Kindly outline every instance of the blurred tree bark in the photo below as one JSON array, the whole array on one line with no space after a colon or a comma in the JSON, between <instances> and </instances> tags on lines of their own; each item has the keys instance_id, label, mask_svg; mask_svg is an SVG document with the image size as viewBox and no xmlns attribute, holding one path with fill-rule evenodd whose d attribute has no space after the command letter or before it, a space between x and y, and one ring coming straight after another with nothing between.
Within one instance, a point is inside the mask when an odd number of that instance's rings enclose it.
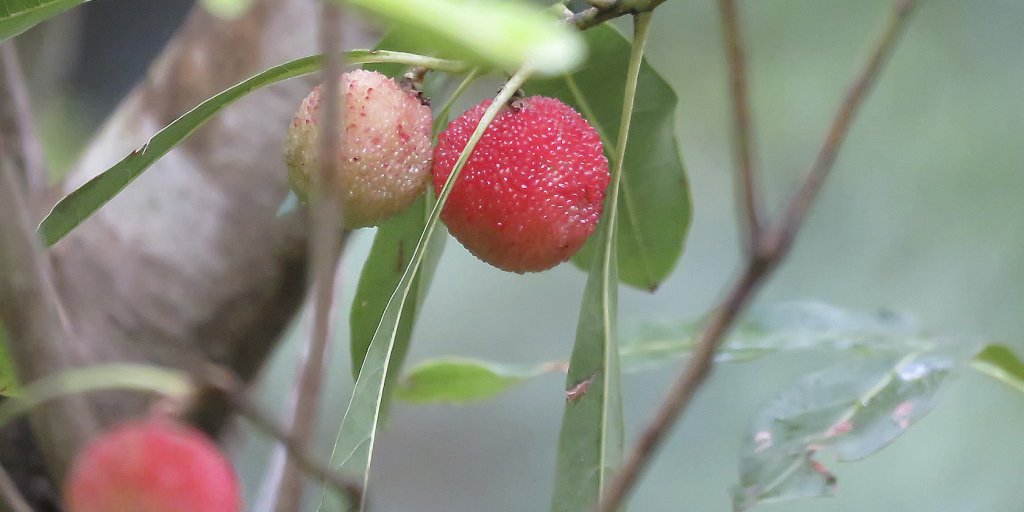
<instances>
[{"instance_id":1,"label":"blurred tree bark","mask_svg":"<svg viewBox=\"0 0 1024 512\"><path fill-rule=\"evenodd\" d=\"M72 366L111 361L140 361L185 368L204 358L230 366L246 379L253 378L303 298L305 287L306 234L303 215L278 218L275 213L287 190L281 154L282 141L291 115L312 84L310 80L293 80L257 92L226 109L48 252L58 296L65 308L73 340L58 342L65 355L59 360L15 361L23 381L33 380ZM52 202L143 145L153 133L207 97L259 71L286 60L315 53L315 0L260 0L239 20L220 20L196 8L148 72L146 79L122 102L64 182L47 200ZM102 396L89 403L104 424L143 413L147 404L142 397ZM38 462L25 453L24 429L0 430L0 463L13 468L27 468ZM50 471L59 481L78 446L55 446L47 428L35 428L38 440L49 454ZM18 470L19 485L40 510L46 510L56 488L41 489L37 476ZM201 423L212 429L224 421L227 410L210 408ZM346 40L363 42L370 36L353 22L348 24ZM25 341L10 335L11 345Z\"/></svg>"}]
</instances>

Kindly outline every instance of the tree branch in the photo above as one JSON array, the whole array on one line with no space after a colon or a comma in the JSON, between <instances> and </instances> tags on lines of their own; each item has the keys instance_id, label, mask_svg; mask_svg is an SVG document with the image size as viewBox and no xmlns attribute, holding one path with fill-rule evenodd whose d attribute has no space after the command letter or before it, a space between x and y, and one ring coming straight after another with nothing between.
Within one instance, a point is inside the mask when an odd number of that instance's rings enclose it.
<instances>
[{"instance_id":1,"label":"tree branch","mask_svg":"<svg viewBox=\"0 0 1024 512\"><path fill-rule=\"evenodd\" d=\"M40 242L35 236L29 216L28 205L9 154L0 147L0 259L0 316L9 337L8 348L20 379L28 381L37 379L75 365L66 348L74 344L53 286L49 264L43 256ZM35 430L41 441L51 470L57 476L63 475L74 452L98 431L98 423L89 406L81 397L68 397L39 408L32 417Z\"/></svg>"},{"instance_id":2,"label":"tree branch","mask_svg":"<svg viewBox=\"0 0 1024 512\"><path fill-rule=\"evenodd\" d=\"M592 6L567 18L567 23L576 27L580 30L584 30L619 17L651 11L667 0L590 0Z\"/></svg>"},{"instance_id":3,"label":"tree branch","mask_svg":"<svg viewBox=\"0 0 1024 512\"><path fill-rule=\"evenodd\" d=\"M740 18L735 0L718 0L723 34L729 69L733 113L734 117L733 136L733 144L738 174L738 190L745 220L742 224L745 246L748 252L752 252L757 244L761 234L760 215L754 172L753 131L747 86L745 52L742 40Z\"/></svg>"},{"instance_id":4,"label":"tree branch","mask_svg":"<svg viewBox=\"0 0 1024 512\"><path fill-rule=\"evenodd\" d=\"M9 512L33 512L27 501L21 494L13 480L4 468L0 465L0 495L5 503Z\"/></svg>"},{"instance_id":5,"label":"tree branch","mask_svg":"<svg viewBox=\"0 0 1024 512\"><path fill-rule=\"evenodd\" d=\"M711 371L716 350L740 313L788 253L811 204L817 196L847 134L851 123L871 87L877 80L882 66L890 55L915 5L915 0L897 0L879 42L874 47L867 62L853 80L803 185L789 203L777 228L767 234L750 255L740 278L732 287L725 300L713 314L700 333L696 347L652 419L627 457L620 471L607 489L599 509L602 512L613 512L619 509L670 430L679 419Z\"/></svg>"},{"instance_id":6,"label":"tree branch","mask_svg":"<svg viewBox=\"0 0 1024 512\"><path fill-rule=\"evenodd\" d=\"M10 140L16 140L19 145L23 176L29 198L36 199L40 197L47 184L48 178L42 146L37 134L31 104L31 100L15 44L15 38L0 43L0 55L5 82L1 87L6 87L6 92L2 108L8 108L12 111L5 114L11 117L16 126L12 133L4 133L15 136Z\"/></svg>"},{"instance_id":7,"label":"tree branch","mask_svg":"<svg viewBox=\"0 0 1024 512\"><path fill-rule=\"evenodd\" d=\"M361 502L362 490L359 484L344 477L317 460L300 441L288 433L287 429L278 423L272 414L268 413L249 398L244 382L228 368L215 365L207 365L199 377L203 383L225 397L228 404L235 412L284 446L289 458L289 462L306 474L311 475L348 499L351 504Z\"/></svg>"},{"instance_id":8,"label":"tree branch","mask_svg":"<svg viewBox=\"0 0 1024 512\"><path fill-rule=\"evenodd\" d=\"M325 2L320 20L320 43L325 62L321 97L323 108L320 120L319 163L321 188L313 191L310 211L313 236L309 240L310 266L313 270L314 308L313 329L306 353L300 356L301 360L297 388L296 405L292 422L292 435L298 446L304 449L309 445L317 423L324 367L328 360L328 354L332 304L335 287L337 264L341 249L341 206L337 170L340 163L339 132L344 123L341 118L345 112L342 105L339 79L342 69L340 22L342 17L341 8L335 3ZM292 460L284 467L277 507L278 512L290 512L302 508L303 482L301 470Z\"/></svg>"}]
</instances>

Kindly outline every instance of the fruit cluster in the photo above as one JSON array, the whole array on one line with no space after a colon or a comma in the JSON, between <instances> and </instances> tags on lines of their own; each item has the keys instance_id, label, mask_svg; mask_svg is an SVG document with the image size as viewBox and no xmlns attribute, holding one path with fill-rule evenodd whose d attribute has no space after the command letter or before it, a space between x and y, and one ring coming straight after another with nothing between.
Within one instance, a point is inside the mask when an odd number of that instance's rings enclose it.
<instances>
[{"instance_id":1,"label":"fruit cluster","mask_svg":"<svg viewBox=\"0 0 1024 512\"><path fill-rule=\"evenodd\" d=\"M529 97L505 105L478 142L454 184L441 215L451 234L474 255L500 269L520 273L546 270L570 258L592 233L599 219L609 179L608 164L599 135L575 110L555 98ZM424 189L432 171L435 192L439 194L491 100L466 110L439 135L436 148L431 149L431 113L418 94L375 72L359 70L341 76L344 128L335 147L340 151L337 175L345 228L373 226L408 207ZM304 201L317 184L320 93L318 87L303 101L292 122L284 151L290 182L297 195Z\"/></svg>"}]
</instances>

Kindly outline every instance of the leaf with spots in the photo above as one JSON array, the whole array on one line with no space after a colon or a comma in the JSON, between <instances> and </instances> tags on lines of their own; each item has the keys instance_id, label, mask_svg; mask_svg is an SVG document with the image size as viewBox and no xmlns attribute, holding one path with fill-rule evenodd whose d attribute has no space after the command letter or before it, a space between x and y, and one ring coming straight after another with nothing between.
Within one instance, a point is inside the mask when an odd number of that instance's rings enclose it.
<instances>
[{"instance_id":1,"label":"leaf with spots","mask_svg":"<svg viewBox=\"0 0 1024 512\"><path fill-rule=\"evenodd\" d=\"M934 407L937 394L956 369L960 358L937 351L915 352L902 357L894 356L855 360L808 375L793 388L782 393L761 410L744 442L739 465L741 483L732 490L735 510L745 510L762 503L833 495L836 484L835 476L814 458L817 453L826 449L834 452L840 462L860 460L887 446Z\"/></svg>"}]
</instances>

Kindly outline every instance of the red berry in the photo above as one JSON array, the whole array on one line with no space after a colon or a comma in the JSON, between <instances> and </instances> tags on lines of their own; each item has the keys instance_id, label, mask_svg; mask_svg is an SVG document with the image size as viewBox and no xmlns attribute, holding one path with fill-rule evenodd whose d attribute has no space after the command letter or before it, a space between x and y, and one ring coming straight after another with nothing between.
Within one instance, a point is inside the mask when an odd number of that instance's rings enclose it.
<instances>
[{"instance_id":1,"label":"red berry","mask_svg":"<svg viewBox=\"0 0 1024 512\"><path fill-rule=\"evenodd\" d=\"M373 71L355 70L340 76L340 90L343 97L345 127L341 134L338 176L338 183L342 193L343 216L345 227L355 228L375 225L406 208L421 193L428 182L431 156L431 111L415 93L404 90L390 78ZM285 149L285 159L292 188L303 201L307 200L310 189L318 180L320 173L318 153L320 128L321 87L317 87L304 99L290 126Z\"/></svg>"},{"instance_id":2,"label":"red berry","mask_svg":"<svg viewBox=\"0 0 1024 512\"><path fill-rule=\"evenodd\" d=\"M230 464L217 447L198 430L162 418L125 423L101 435L88 444L76 458L68 477L65 492L65 502L69 512L239 512L242 506L239 488L235 474Z\"/></svg>"},{"instance_id":3,"label":"red berry","mask_svg":"<svg viewBox=\"0 0 1024 512\"><path fill-rule=\"evenodd\" d=\"M599 220L609 179L608 164L599 135L578 112L555 98L529 97L503 109L486 130L457 179L441 215L451 234L480 259L500 269L520 273L546 270L570 258L583 244ZM491 100L487 100L456 118L439 137L433 165L435 191L440 191Z\"/></svg>"}]
</instances>

